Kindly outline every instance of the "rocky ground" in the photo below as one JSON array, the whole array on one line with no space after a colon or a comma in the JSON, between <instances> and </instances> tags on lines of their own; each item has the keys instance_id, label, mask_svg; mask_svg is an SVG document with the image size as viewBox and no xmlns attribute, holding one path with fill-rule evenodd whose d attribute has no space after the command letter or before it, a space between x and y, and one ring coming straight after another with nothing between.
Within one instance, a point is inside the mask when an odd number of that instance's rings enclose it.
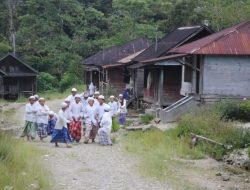
<instances>
[{"instance_id":1,"label":"rocky ground","mask_svg":"<svg viewBox=\"0 0 250 190\"><path fill-rule=\"evenodd\" d=\"M61 190L108 189L127 189L171 189L171 184L166 183L153 178L147 178L142 176L139 171L139 159L128 154L125 150L123 140L121 140L123 137L124 131L120 131L119 133L115 134L117 142L111 147L104 147L100 146L96 143L86 145L82 143L78 144L74 144L72 148L66 148L62 143L59 148L55 148L54 145L49 143L49 137L45 142L35 141L33 144L47 151L46 152L43 157L44 163L50 173L51 180L54 185L52 189L55 190ZM176 175L180 180L184 179L198 187L194 189L250 189L249 173L241 170L237 170L233 167L209 158L199 160L181 160L181 162L190 166L188 171L181 168L183 167L176 168ZM13 111L5 118L11 118L9 122L1 121L3 127L15 126L18 128L23 125L23 116L24 104L6 105L5 110L12 109ZM50 108L57 113L61 100L47 101ZM169 126L160 125L160 128L166 129ZM180 187L180 189L187 189L184 187ZM3 115L1 115L1 119L3 120Z\"/></svg>"}]
</instances>

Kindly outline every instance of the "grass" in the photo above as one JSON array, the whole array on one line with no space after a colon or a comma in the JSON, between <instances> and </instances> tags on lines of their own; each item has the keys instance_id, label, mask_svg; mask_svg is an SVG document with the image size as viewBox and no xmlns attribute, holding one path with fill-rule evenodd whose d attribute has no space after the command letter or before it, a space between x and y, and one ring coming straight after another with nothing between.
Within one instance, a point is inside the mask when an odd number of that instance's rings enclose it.
<instances>
[{"instance_id":1,"label":"grass","mask_svg":"<svg viewBox=\"0 0 250 190\"><path fill-rule=\"evenodd\" d=\"M126 122L124 126L124 128L126 128L130 126L132 126L130 125L134 122L131 120L126 120Z\"/></svg>"},{"instance_id":2,"label":"grass","mask_svg":"<svg viewBox=\"0 0 250 190\"><path fill-rule=\"evenodd\" d=\"M86 86L84 85L76 85L69 88L62 92L59 92L61 91L55 89L55 90L46 91L42 92L38 92L38 94L40 97L44 97L47 100L61 99L65 99L67 96L71 94L71 89L74 88L72 87L77 88L79 94L85 91L86 90ZM21 103L26 103L27 101L27 97L22 96L15 100L8 100L0 99L0 105L3 104L12 102Z\"/></svg>"},{"instance_id":3,"label":"grass","mask_svg":"<svg viewBox=\"0 0 250 190\"><path fill-rule=\"evenodd\" d=\"M126 150L130 153L137 155L141 159L141 163L140 167L141 173L147 176L152 177L156 177L162 180L166 180L175 186L175 189L181 187L188 187L185 189L194 189L194 185L193 187L192 184L186 185L189 183L183 179L180 183L178 176L175 174L178 172L178 168L187 169L190 167L183 162L179 159L199 159L204 158L204 154L198 150L190 148L190 140L187 138L178 138L175 128L165 132L155 129L149 131L145 132L141 132L137 131L128 133L125 138L126 144Z\"/></svg>"},{"instance_id":4,"label":"grass","mask_svg":"<svg viewBox=\"0 0 250 190\"><path fill-rule=\"evenodd\" d=\"M117 117L113 117L112 120L112 132L117 132L120 128L120 126L117 120Z\"/></svg>"},{"instance_id":5,"label":"grass","mask_svg":"<svg viewBox=\"0 0 250 190\"><path fill-rule=\"evenodd\" d=\"M86 90L86 86L84 85L76 85L74 86L73 86L69 88L62 92L61 92L57 90L47 91L38 93L40 97L43 97L47 100L61 99L65 99L67 96L71 94L71 90L73 87L77 89L79 94L80 93L81 93L85 91Z\"/></svg>"},{"instance_id":6,"label":"grass","mask_svg":"<svg viewBox=\"0 0 250 190\"><path fill-rule=\"evenodd\" d=\"M234 149L245 148L250 142L250 132L244 129L236 127L235 122L222 118L220 113L218 113L217 106L216 104L215 106L205 107L199 109L182 117L178 124L177 129L178 136L182 137L189 136L191 132L198 135L201 135L216 141L225 145L232 145L232 149L228 150L221 146L217 146L213 144L204 142L198 143L198 148L203 152L209 155L218 160L222 159L224 155L228 153Z\"/></svg>"},{"instance_id":7,"label":"grass","mask_svg":"<svg viewBox=\"0 0 250 190\"><path fill-rule=\"evenodd\" d=\"M154 119L154 116L149 114L145 114L145 115L140 116L140 119L142 123L147 125L148 124Z\"/></svg>"},{"instance_id":8,"label":"grass","mask_svg":"<svg viewBox=\"0 0 250 190\"><path fill-rule=\"evenodd\" d=\"M40 190L45 190L50 189L50 185L48 173L43 169L43 165L41 163L41 157L44 153L44 152L34 147L34 146L21 141L10 137L5 135L5 136L0 134L0 169L1 173L0 178L0 189L4 189L7 185L14 188L12 189L25 190L29 189L29 185L34 184L38 184Z\"/></svg>"}]
</instances>

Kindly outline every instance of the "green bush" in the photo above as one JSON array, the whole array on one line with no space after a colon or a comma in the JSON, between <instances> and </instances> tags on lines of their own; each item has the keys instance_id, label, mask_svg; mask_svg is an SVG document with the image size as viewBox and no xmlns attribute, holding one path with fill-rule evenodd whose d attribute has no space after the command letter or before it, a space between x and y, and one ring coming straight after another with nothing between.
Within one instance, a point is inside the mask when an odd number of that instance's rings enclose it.
<instances>
[{"instance_id":1,"label":"green bush","mask_svg":"<svg viewBox=\"0 0 250 190\"><path fill-rule=\"evenodd\" d=\"M201 108L198 110L186 115L182 117L178 123L177 130L177 134L179 137L184 136L190 136L191 138L191 133L204 136L211 139L221 143L225 145L232 145L234 149L241 148L245 148L246 145L250 143L250 132L246 130L239 128L235 127L234 123L225 119L221 118L221 114L218 113L217 104L215 107L211 107ZM215 145L216 144L202 143L203 144L198 143L198 147L204 152L208 154L217 159L221 159L224 154L231 150L226 150L224 147Z\"/></svg>"},{"instance_id":2,"label":"green bush","mask_svg":"<svg viewBox=\"0 0 250 190\"><path fill-rule=\"evenodd\" d=\"M215 108L216 108L216 110L221 117L227 120L233 120L246 121L250 121L250 101L244 101L240 102L226 102L218 103Z\"/></svg>"},{"instance_id":3,"label":"green bush","mask_svg":"<svg viewBox=\"0 0 250 190\"><path fill-rule=\"evenodd\" d=\"M59 83L59 87L61 92L66 91L64 90L71 88L69 87L73 86L77 84L80 84L82 82L81 79L72 74L66 74L68 73L64 74L60 82Z\"/></svg>"},{"instance_id":4,"label":"green bush","mask_svg":"<svg viewBox=\"0 0 250 190\"><path fill-rule=\"evenodd\" d=\"M43 91L52 90L56 88L57 88L57 81L56 77L55 77L48 73L42 72L41 72L38 77L38 90L39 92Z\"/></svg>"},{"instance_id":5,"label":"green bush","mask_svg":"<svg viewBox=\"0 0 250 190\"><path fill-rule=\"evenodd\" d=\"M149 124L154 118L154 116L149 114L147 114L140 116L140 119L143 124Z\"/></svg>"},{"instance_id":6,"label":"green bush","mask_svg":"<svg viewBox=\"0 0 250 190\"><path fill-rule=\"evenodd\" d=\"M117 132L120 128L120 126L118 122L116 117L113 117L112 120L112 132Z\"/></svg>"}]
</instances>

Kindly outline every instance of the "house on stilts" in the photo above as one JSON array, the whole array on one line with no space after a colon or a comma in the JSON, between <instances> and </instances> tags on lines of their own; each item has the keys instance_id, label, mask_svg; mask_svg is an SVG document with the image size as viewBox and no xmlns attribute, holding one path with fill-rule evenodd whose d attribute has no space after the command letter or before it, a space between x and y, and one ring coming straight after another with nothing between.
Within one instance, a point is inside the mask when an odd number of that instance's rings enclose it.
<instances>
[{"instance_id":1,"label":"house on stilts","mask_svg":"<svg viewBox=\"0 0 250 190\"><path fill-rule=\"evenodd\" d=\"M11 99L15 99L21 96L27 96L35 94L37 91L37 80L38 72L29 65L25 63L12 54L7 54L6 56L1 59L0 60L0 97L2 98Z\"/></svg>"}]
</instances>

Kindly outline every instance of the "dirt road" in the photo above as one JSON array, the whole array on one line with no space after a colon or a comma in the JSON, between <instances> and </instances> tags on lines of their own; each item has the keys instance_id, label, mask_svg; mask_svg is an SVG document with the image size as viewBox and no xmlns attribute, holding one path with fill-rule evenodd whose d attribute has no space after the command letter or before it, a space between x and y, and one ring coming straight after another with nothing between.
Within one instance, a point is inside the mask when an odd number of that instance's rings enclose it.
<instances>
[{"instance_id":1,"label":"dirt road","mask_svg":"<svg viewBox=\"0 0 250 190\"><path fill-rule=\"evenodd\" d=\"M47 138L45 142L35 141L33 144L47 151L43 157L44 163L50 173L52 183L54 184L52 190L83 190L87 189L94 190L131 190L137 189L150 190L155 189L159 190L164 189L164 190L171 189L169 185L154 178L144 178L139 172L139 160L126 153L123 142L119 139L123 137L123 133L116 134L118 141L111 147L103 147L96 144L90 144L86 145L82 143L78 144L73 144L73 147L69 149L65 148L62 143L59 148L55 148L53 144L49 143L50 138ZM181 180L184 179L199 187L194 189L216 189L220 190L225 189L250 189L250 183L244 181L248 175L246 177L243 172L241 176L228 173L230 177L230 181L223 181L220 176L216 176L217 171L227 172L222 168L222 163L219 163L211 159L202 159L204 160L190 161L183 161L194 169L190 170L184 170L180 165L180 168L176 168L176 177ZM19 104L10 106L16 110L11 119L12 120L22 125L24 114L24 104ZM47 101L48 107L57 113L62 100ZM185 187L181 187L177 189L185 189Z\"/></svg>"},{"instance_id":2,"label":"dirt road","mask_svg":"<svg viewBox=\"0 0 250 190\"><path fill-rule=\"evenodd\" d=\"M53 144L49 143L49 138L44 142L35 141L34 144L46 150L46 154L43 158L47 168L51 173L51 177L54 184L53 190L86 190L84 189L99 190L119 190L142 189L146 190L159 189L169 189L167 185L156 180L146 179L139 174L137 167L137 160L127 155L124 150L122 143L118 143L111 147L104 147L97 144L98 143L86 145L82 143L78 144L73 144L73 148L67 149L62 143L59 148L55 148ZM61 100L57 100L55 101L48 101L47 104L53 111L58 112ZM16 117L23 118L23 105L15 113Z\"/></svg>"}]
</instances>

